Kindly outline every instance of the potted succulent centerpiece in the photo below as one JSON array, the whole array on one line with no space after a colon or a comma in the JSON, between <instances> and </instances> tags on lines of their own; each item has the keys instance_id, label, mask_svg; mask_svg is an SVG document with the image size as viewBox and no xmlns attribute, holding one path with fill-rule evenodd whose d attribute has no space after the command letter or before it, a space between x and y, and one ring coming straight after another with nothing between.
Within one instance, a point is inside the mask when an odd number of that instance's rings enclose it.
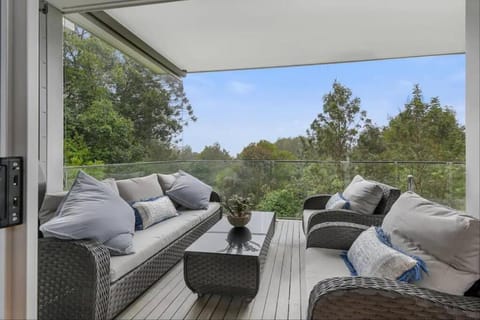
<instances>
[{"instance_id":1,"label":"potted succulent centerpiece","mask_svg":"<svg viewBox=\"0 0 480 320\"><path fill-rule=\"evenodd\" d=\"M227 212L227 218L231 225L235 227L244 227L250 221L251 215L251 210L253 203L251 197L245 197L238 195L234 195L228 198L222 203Z\"/></svg>"}]
</instances>

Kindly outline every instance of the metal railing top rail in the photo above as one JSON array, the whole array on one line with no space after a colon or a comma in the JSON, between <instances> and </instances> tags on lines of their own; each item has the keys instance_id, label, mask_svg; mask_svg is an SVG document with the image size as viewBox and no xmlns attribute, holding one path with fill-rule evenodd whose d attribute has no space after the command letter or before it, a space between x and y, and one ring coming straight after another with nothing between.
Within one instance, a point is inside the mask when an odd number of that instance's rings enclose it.
<instances>
[{"instance_id":1,"label":"metal railing top rail","mask_svg":"<svg viewBox=\"0 0 480 320\"><path fill-rule=\"evenodd\" d=\"M433 165L437 164L452 165L465 165L465 161L429 161L407 160L378 160L374 161L366 160L347 160L343 161L325 160L277 160L273 159L269 160L263 159L242 159L220 160L194 160L165 160L141 162L125 163L103 164L84 165L76 166L66 166L63 168L68 169L97 168L125 166L140 165L150 165L170 163L193 163L191 162L205 163L211 162L226 163L261 162L295 163L299 164L303 163L307 164L311 163L326 164L337 164L341 163L350 164L426 164Z\"/></svg>"}]
</instances>

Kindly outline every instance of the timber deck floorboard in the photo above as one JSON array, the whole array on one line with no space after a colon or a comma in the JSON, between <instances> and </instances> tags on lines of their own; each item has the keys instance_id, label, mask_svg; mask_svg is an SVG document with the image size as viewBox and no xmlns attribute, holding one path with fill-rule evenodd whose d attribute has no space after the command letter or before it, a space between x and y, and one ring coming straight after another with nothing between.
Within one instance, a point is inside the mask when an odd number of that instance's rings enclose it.
<instances>
[{"instance_id":1,"label":"timber deck floorboard","mask_svg":"<svg viewBox=\"0 0 480 320\"><path fill-rule=\"evenodd\" d=\"M130 319L226 319L230 320L239 319L269 319L302 319L306 318L308 294L304 291L305 287L304 276L305 269L304 262L305 238L302 231L301 221L295 220L276 220L276 231L271 243L264 268L261 276L259 292L255 298L249 303L238 297L207 295L199 298L186 287L183 277L183 261L180 262L121 313L117 316L117 320Z\"/></svg>"}]
</instances>

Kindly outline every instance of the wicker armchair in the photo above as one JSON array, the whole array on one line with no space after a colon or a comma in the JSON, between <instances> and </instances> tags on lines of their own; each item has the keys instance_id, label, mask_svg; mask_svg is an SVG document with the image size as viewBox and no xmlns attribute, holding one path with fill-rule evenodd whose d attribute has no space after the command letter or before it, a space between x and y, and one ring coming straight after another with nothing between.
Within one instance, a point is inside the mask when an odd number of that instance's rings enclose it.
<instances>
[{"instance_id":1,"label":"wicker armchair","mask_svg":"<svg viewBox=\"0 0 480 320\"><path fill-rule=\"evenodd\" d=\"M317 224L325 222L339 222L343 221L370 226L373 225L377 226L381 224L385 215L386 215L395 201L397 200L401 193L400 189L378 182L372 181L380 187L383 191L383 195L373 214L371 215L360 214L354 211L346 209L325 209L325 206L332 195L320 194L311 196L305 199L303 207L303 223L304 233L307 234L310 229Z\"/></svg>"},{"instance_id":2,"label":"wicker armchair","mask_svg":"<svg viewBox=\"0 0 480 320\"><path fill-rule=\"evenodd\" d=\"M364 277L336 277L323 280L317 283L310 292L308 315L308 319L480 319L480 297L453 295L419 287L415 285L382 278ZM347 222L328 222L315 225L307 235L307 248L316 247L347 250L359 234L367 228L363 225ZM480 279L476 285L480 284Z\"/></svg>"}]
</instances>

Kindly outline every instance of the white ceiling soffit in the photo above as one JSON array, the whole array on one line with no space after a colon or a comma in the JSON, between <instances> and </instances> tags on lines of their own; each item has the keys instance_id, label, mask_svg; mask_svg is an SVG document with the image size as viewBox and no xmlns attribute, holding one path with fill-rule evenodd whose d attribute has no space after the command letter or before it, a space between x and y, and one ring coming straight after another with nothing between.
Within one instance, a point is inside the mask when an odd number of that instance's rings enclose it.
<instances>
[{"instance_id":1,"label":"white ceiling soffit","mask_svg":"<svg viewBox=\"0 0 480 320\"><path fill-rule=\"evenodd\" d=\"M160 74L167 73L179 78L185 76L186 72L180 69L174 64L169 61L146 43L112 18L103 11L94 12L76 13L66 15L66 18L74 22L93 34L124 53L128 55L155 72Z\"/></svg>"},{"instance_id":2,"label":"white ceiling soffit","mask_svg":"<svg viewBox=\"0 0 480 320\"><path fill-rule=\"evenodd\" d=\"M66 14L71 13L75 13L91 11L96 11L122 7L126 7L149 4L173 1L182 1L180 0L47 0L47 2Z\"/></svg>"},{"instance_id":3,"label":"white ceiling soffit","mask_svg":"<svg viewBox=\"0 0 480 320\"><path fill-rule=\"evenodd\" d=\"M357 61L458 53L463 53L465 49L465 1L453 0L264 0L189 0L106 10L108 14L159 53L180 68L192 72L244 69Z\"/></svg>"}]
</instances>

